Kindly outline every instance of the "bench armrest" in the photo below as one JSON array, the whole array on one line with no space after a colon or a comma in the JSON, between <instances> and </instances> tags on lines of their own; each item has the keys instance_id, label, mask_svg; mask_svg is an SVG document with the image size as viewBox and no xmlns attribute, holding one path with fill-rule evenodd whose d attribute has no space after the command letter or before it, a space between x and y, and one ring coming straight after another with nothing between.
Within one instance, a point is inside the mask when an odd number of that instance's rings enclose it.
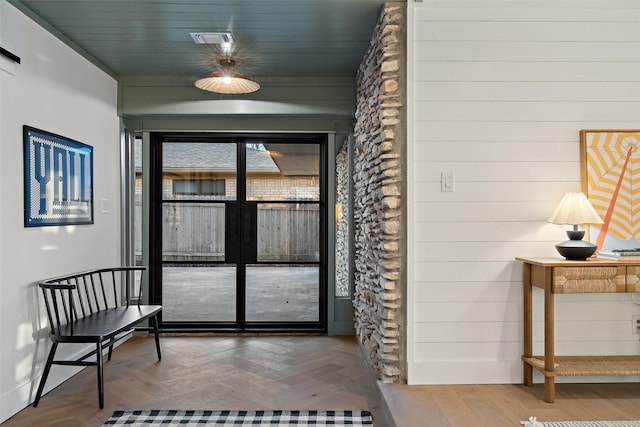
<instances>
[{"instance_id":1,"label":"bench armrest","mask_svg":"<svg viewBox=\"0 0 640 427\"><path fill-rule=\"evenodd\" d=\"M55 283L39 282L38 284L42 289L59 290L72 290L76 288L76 284L68 283Z\"/></svg>"}]
</instances>

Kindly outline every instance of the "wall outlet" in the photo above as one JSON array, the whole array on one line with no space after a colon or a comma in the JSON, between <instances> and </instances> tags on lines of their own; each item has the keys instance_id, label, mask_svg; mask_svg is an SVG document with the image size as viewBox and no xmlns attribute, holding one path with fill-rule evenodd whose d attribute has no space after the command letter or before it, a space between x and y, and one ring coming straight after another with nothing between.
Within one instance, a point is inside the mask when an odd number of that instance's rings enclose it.
<instances>
[{"instance_id":1,"label":"wall outlet","mask_svg":"<svg viewBox=\"0 0 640 427\"><path fill-rule=\"evenodd\" d=\"M632 316L632 331L635 335L636 334L640 335L640 316Z\"/></svg>"}]
</instances>

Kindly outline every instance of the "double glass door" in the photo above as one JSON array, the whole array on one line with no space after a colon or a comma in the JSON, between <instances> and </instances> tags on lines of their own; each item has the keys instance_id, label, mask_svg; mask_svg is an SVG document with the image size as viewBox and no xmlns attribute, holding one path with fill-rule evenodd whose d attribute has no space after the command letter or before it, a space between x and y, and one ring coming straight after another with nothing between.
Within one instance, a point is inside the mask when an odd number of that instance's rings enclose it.
<instances>
[{"instance_id":1,"label":"double glass door","mask_svg":"<svg viewBox=\"0 0 640 427\"><path fill-rule=\"evenodd\" d=\"M152 274L153 298L163 305L161 326L165 329L236 330L324 330L326 324L325 219L324 182L321 167L326 145L324 137L311 135L277 137L236 136L222 137L161 135L152 144L154 163L152 185L155 201L152 205Z\"/></svg>"}]
</instances>

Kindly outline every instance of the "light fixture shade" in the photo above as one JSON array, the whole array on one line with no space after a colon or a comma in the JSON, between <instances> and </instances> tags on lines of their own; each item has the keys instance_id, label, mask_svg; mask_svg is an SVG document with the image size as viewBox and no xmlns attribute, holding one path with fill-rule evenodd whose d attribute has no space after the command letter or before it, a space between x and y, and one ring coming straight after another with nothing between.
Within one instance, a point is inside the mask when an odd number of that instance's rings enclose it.
<instances>
[{"instance_id":1,"label":"light fixture shade","mask_svg":"<svg viewBox=\"0 0 640 427\"><path fill-rule=\"evenodd\" d=\"M200 89L212 92L227 94L242 94L251 93L256 91L261 87L258 83L231 68L234 63L232 60L221 60L222 68L217 70L195 82L195 86Z\"/></svg>"},{"instance_id":2,"label":"light fixture shade","mask_svg":"<svg viewBox=\"0 0 640 427\"><path fill-rule=\"evenodd\" d=\"M588 200L584 193L580 192L568 192L563 198L547 221L551 223L558 224L580 225L583 224L601 224L604 222Z\"/></svg>"}]
</instances>

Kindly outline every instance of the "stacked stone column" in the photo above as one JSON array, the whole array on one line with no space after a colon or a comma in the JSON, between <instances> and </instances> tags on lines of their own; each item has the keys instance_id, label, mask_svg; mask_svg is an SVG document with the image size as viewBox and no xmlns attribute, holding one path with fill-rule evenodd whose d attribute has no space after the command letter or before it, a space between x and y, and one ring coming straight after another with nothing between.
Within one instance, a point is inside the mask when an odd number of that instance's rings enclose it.
<instances>
[{"instance_id":1,"label":"stacked stone column","mask_svg":"<svg viewBox=\"0 0 640 427\"><path fill-rule=\"evenodd\" d=\"M355 289L354 300L356 332L370 364L378 378L387 383L402 382L406 376L404 369L405 364L404 347L403 295L405 286L405 208L403 204L405 172L405 94L404 87L405 65L405 41L406 3L387 3L384 8L357 76L358 89L356 114L353 173L354 187L354 239Z\"/></svg>"}]
</instances>

